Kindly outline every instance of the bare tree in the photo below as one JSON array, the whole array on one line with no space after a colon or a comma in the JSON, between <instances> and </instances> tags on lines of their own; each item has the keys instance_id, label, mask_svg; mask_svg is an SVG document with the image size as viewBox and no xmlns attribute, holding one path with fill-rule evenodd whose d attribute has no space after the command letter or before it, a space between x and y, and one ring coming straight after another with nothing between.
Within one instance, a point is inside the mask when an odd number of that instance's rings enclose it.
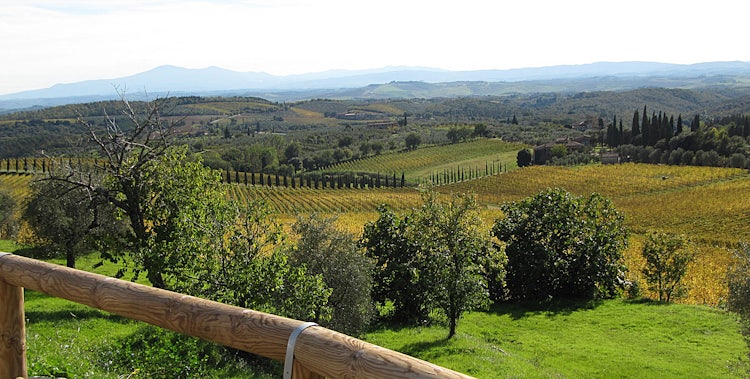
<instances>
[{"instance_id":1,"label":"bare tree","mask_svg":"<svg viewBox=\"0 0 750 379\"><path fill-rule=\"evenodd\" d=\"M101 159L95 159L93 163L75 165L74 160L63 158L55 159L56 169L50 173L50 180L62 181L77 187L91 195L109 203L122 212L129 222L129 230L126 240L131 251L139 252L143 260L142 264L152 285L163 288L166 284L162 275L163 266L155 261L159 254L148 252L153 249L149 242L158 233L151 209L161 195L158 183L162 161L171 147L176 123L163 121L161 114L166 99L159 99L136 106L121 96L124 107L121 120L105 112L105 126L99 126L80 116L78 121L88 130L89 145L94 148Z\"/></svg>"}]
</instances>

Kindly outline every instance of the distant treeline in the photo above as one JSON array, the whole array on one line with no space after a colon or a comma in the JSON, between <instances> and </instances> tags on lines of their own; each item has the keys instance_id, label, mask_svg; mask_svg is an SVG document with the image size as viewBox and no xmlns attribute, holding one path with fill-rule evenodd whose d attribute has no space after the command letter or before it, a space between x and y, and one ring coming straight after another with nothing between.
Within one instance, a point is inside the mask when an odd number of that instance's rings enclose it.
<instances>
[{"instance_id":1,"label":"distant treeline","mask_svg":"<svg viewBox=\"0 0 750 379\"><path fill-rule=\"evenodd\" d=\"M748 154L748 137L750 137L750 116L742 115L727 116L714 121L705 122L696 114L687 121L683 120L682 115L675 116L660 112L648 116L647 107L644 106L642 115L636 109L629 129L624 128L622 120L615 117L611 123L607 125L605 134L602 136L606 145L618 150L621 160L634 162L679 165L747 167Z\"/></svg>"},{"instance_id":2,"label":"distant treeline","mask_svg":"<svg viewBox=\"0 0 750 379\"><path fill-rule=\"evenodd\" d=\"M222 175L222 182L228 184L237 184L258 186L269 186L297 188L334 189L349 189L382 188L389 187L391 188L413 186L417 183L407 183L404 173L399 176L394 173L390 174L372 173L354 173L350 172L336 173L306 173L291 176L267 173L260 173L225 170Z\"/></svg>"}]
</instances>

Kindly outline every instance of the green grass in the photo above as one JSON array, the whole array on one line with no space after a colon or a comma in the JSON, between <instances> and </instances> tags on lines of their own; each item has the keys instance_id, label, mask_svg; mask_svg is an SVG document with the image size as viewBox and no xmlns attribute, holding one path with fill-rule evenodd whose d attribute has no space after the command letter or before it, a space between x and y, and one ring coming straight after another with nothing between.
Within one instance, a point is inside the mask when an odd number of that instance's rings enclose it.
<instances>
[{"instance_id":1,"label":"green grass","mask_svg":"<svg viewBox=\"0 0 750 379\"><path fill-rule=\"evenodd\" d=\"M399 351L480 378L592 378L596 377L681 378L719 378L744 377L740 358L747 355L747 348L738 331L738 326L734 318L726 312L708 307L611 300L596 305L571 303L553 306L551 311L532 306L516 305L503 305L495 307L491 312L473 312L459 321L457 337L446 341L447 329L443 326L397 329L382 329L368 334L366 338L369 342Z\"/></svg>"},{"instance_id":2,"label":"green grass","mask_svg":"<svg viewBox=\"0 0 750 379\"><path fill-rule=\"evenodd\" d=\"M403 172L408 180L423 179L428 178L431 173L441 173L445 170L454 170L458 167L465 169L479 169L484 174L486 164L500 163L509 170L516 168L516 156L518 151L523 145L505 142L498 139L487 139L483 138L472 141L448 145L423 147L412 151L380 155L364 159L336 164L325 171L345 171L364 172L399 173Z\"/></svg>"},{"instance_id":3,"label":"green grass","mask_svg":"<svg viewBox=\"0 0 750 379\"><path fill-rule=\"evenodd\" d=\"M13 252L20 248L14 241L4 240L0 240L0 252Z\"/></svg>"}]
</instances>

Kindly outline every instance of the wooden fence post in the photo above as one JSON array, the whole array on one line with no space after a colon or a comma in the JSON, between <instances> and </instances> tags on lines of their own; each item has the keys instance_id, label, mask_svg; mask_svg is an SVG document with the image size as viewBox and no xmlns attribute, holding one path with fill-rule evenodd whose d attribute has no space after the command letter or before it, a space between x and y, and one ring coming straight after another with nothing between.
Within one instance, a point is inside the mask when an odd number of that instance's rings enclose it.
<instances>
[{"instance_id":1,"label":"wooden fence post","mask_svg":"<svg viewBox=\"0 0 750 379\"><path fill-rule=\"evenodd\" d=\"M27 377L25 330L24 301L23 288L12 285L0 280L0 320L0 378L10 378Z\"/></svg>"}]
</instances>

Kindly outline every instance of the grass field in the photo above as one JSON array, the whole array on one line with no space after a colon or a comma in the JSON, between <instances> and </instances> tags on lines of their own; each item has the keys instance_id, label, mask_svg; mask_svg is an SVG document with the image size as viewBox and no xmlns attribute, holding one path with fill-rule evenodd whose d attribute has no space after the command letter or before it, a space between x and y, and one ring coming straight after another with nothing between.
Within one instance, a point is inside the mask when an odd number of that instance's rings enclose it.
<instances>
[{"instance_id":1,"label":"grass field","mask_svg":"<svg viewBox=\"0 0 750 379\"><path fill-rule=\"evenodd\" d=\"M466 169L478 169L484 173L486 166L502 164L503 169L511 170L516 168L516 154L523 145L505 142L497 139L479 139L471 141L445 146L431 146L405 152L386 154L348 162L340 163L326 169L326 171L350 171L359 172L404 173L408 180L426 179L433 173L441 173L445 170L457 169L459 167Z\"/></svg>"},{"instance_id":2,"label":"grass field","mask_svg":"<svg viewBox=\"0 0 750 379\"><path fill-rule=\"evenodd\" d=\"M446 327L438 326L395 330L384 329L368 334L367 340L480 378L721 378L743 377L739 357L746 348L736 337L736 322L724 312L706 307L682 305L658 305L653 303L612 300L591 305L572 302L554 304L548 307L537 307L533 305L500 305L487 312L473 312L460 319L458 336L450 340L445 339Z\"/></svg>"}]
</instances>

